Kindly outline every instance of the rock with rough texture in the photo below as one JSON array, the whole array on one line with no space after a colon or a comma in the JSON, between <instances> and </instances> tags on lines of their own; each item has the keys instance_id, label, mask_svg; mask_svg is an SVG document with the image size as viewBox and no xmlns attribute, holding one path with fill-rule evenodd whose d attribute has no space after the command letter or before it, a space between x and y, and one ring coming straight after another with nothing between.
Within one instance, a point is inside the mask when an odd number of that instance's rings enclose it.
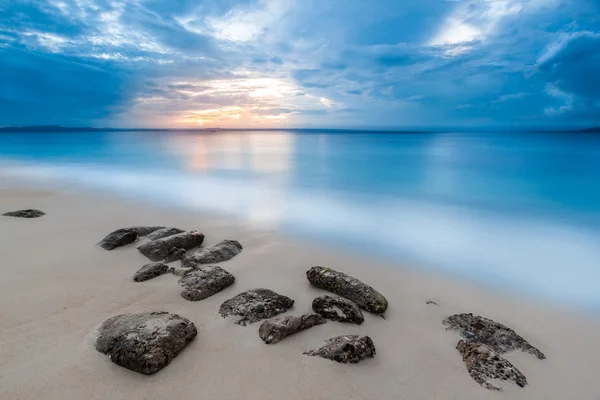
<instances>
[{"instance_id":1,"label":"rock with rough texture","mask_svg":"<svg viewBox=\"0 0 600 400\"><path fill-rule=\"evenodd\" d=\"M195 269L185 274L178 282L184 289L181 295L184 299L191 301L197 301L205 299L221 291L234 283L235 277L227 271L217 266L209 266L199 269Z\"/></svg>"},{"instance_id":2,"label":"rock with rough texture","mask_svg":"<svg viewBox=\"0 0 600 400\"><path fill-rule=\"evenodd\" d=\"M325 345L319 349L303 353L310 356L317 356L342 363L357 363L367 358L373 358L376 353L375 347L372 340L369 336L349 335L331 338L327 340Z\"/></svg>"},{"instance_id":3,"label":"rock with rough texture","mask_svg":"<svg viewBox=\"0 0 600 400\"><path fill-rule=\"evenodd\" d=\"M182 248L174 248L170 250L169 250L165 258L164 262L167 263L180 260L185 256L186 252L186 250Z\"/></svg>"},{"instance_id":4,"label":"rock with rough texture","mask_svg":"<svg viewBox=\"0 0 600 400\"><path fill-rule=\"evenodd\" d=\"M183 276L189 272L190 272L196 269L194 268L187 268L170 266L168 270L168 272L174 275L179 276Z\"/></svg>"},{"instance_id":5,"label":"rock with rough texture","mask_svg":"<svg viewBox=\"0 0 600 400\"><path fill-rule=\"evenodd\" d=\"M213 246L196 250L192 252L188 252L182 260L182 267L194 267L200 264L206 264L223 262L231 259L241 252L242 246L238 241L232 240L225 240Z\"/></svg>"},{"instance_id":6,"label":"rock with rough texture","mask_svg":"<svg viewBox=\"0 0 600 400\"><path fill-rule=\"evenodd\" d=\"M267 320L262 323L259 329L259 335L266 344L272 344L277 343L286 337L297 332L319 325L326 323L325 318L318 314L307 314L300 317L290 316L278 317Z\"/></svg>"},{"instance_id":7,"label":"rock with rough texture","mask_svg":"<svg viewBox=\"0 0 600 400\"><path fill-rule=\"evenodd\" d=\"M18 210L16 211L7 212L2 215L7 216L14 217L27 218L38 218L44 215L45 215L45 213L39 210L33 209L26 209L22 210Z\"/></svg>"},{"instance_id":8,"label":"rock with rough texture","mask_svg":"<svg viewBox=\"0 0 600 400\"><path fill-rule=\"evenodd\" d=\"M387 299L380 293L370 286L351 276L325 267L316 266L307 271L307 277L310 283L315 286L322 289L327 290L352 301L361 308L367 311L380 314L385 312L388 306Z\"/></svg>"},{"instance_id":9,"label":"rock with rough texture","mask_svg":"<svg viewBox=\"0 0 600 400\"><path fill-rule=\"evenodd\" d=\"M159 229L151 233L147 236L147 239L151 241L161 239L166 237L173 236L173 235L185 232L185 230L173 227L167 227L165 228Z\"/></svg>"},{"instance_id":10,"label":"rock with rough texture","mask_svg":"<svg viewBox=\"0 0 600 400\"><path fill-rule=\"evenodd\" d=\"M313 299L312 306L313 311L321 315L325 318L340 322L347 322L361 325L364 321L364 317L360 309L356 304L349 300L341 297L324 295Z\"/></svg>"},{"instance_id":11,"label":"rock with rough texture","mask_svg":"<svg viewBox=\"0 0 600 400\"><path fill-rule=\"evenodd\" d=\"M154 374L169 364L197 334L197 329L191 321L178 315L165 312L147 312L138 314L120 315L109 319L103 322L98 331L98 335L95 346L98 351L108 356L112 362L127 369L148 375Z\"/></svg>"},{"instance_id":12,"label":"rock with rough texture","mask_svg":"<svg viewBox=\"0 0 600 400\"><path fill-rule=\"evenodd\" d=\"M490 319L465 313L451 316L445 319L443 323L449 327L446 329L459 331L464 338L472 342L484 343L498 353L503 354L512 350L518 349L534 355L539 359L544 359L547 357L540 351L531 345L513 330Z\"/></svg>"},{"instance_id":13,"label":"rock with rough texture","mask_svg":"<svg viewBox=\"0 0 600 400\"><path fill-rule=\"evenodd\" d=\"M168 272L168 266L163 263L158 262L154 263L150 263L145 265L134 274L133 279L136 282L140 282L148 280L164 274Z\"/></svg>"},{"instance_id":14,"label":"rock with rough texture","mask_svg":"<svg viewBox=\"0 0 600 400\"><path fill-rule=\"evenodd\" d=\"M492 379L506 381L512 381L523 388L527 383L526 377L515 367L511 363L496 352L490 347L481 343L464 340L460 340L456 348L461 355L471 377L482 386L490 390L495 390L499 391L503 390L488 381Z\"/></svg>"},{"instance_id":15,"label":"rock with rough texture","mask_svg":"<svg viewBox=\"0 0 600 400\"><path fill-rule=\"evenodd\" d=\"M182 249L187 250L201 245L204 239L204 235L196 231L189 231L148 242L139 246L138 249L141 253L153 261L162 261L171 253L171 254L177 249Z\"/></svg>"},{"instance_id":16,"label":"rock with rough texture","mask_svg":"<svg viewBox=\"0 0 600 400\"><path fill-rule=\"evenodd\" d=\"M119 247L135 242L138 237L145 236L155 231L164 228L160 226L137 226L118 229L110 233L101 240L98 244L103 248L107 250L112 250Z\"/></svg>"},{"instance_id":17,"label":"rock with rough texture","mask_svg":"<svg viewBox=\"0 0 600 400\"><path fill-rule=\"evenodd\" d=\"M222 317L233 317L234 323L245 326L263 319L271 318L290 309L294 305L294 300L268 289L253 289L239 294L223 303L220 307L219 312Z\"/></svg>"}]
</instances>

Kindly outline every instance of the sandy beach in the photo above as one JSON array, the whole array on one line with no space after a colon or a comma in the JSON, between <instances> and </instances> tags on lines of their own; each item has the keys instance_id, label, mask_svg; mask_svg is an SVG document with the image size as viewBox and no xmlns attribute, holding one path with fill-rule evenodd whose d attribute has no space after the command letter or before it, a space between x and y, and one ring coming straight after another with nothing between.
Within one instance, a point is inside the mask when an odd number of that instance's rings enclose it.
<instances>
[{"instance_id":1,"label":"sandy beach","mask_svg":"<svg viewBox=\"0 0 600 400\"><path fill-rule=\"evenodd\" d=\"M48 213L39 219L0 217L0 399L90 400L95 399L222 399L378 399L432 400L437 399L600 399L597 376L600 365L600 322L592 316L470 284L444 276L318 243L310 243L272 231L261 231L226 218L157 207L87 194L1 189L0 212L33 207ZM361 326L331 322L303 331L273 345L264 345L257 333L260 323L242 327L220 317L217 311L222 302L243 291L259 287L270 288L295 300L295 306L284 315L298 315L310 312L312 299L325 292L310 286L305 273L313 265L326 265L357 277L383 293L390 303L384 319L365 312L365 321ZM240 255L220 265L236 276L235 284L202 302L184 301L175 275L167 274L142 283L132 282L132 274L149 261L131 245L108 252L94 245L112 230L133 225L160 225L199 230L206 235L205 245L213 245L224 239L237 239L245 247ZM199 334L167 368L150 377L118 367L94 349L94 332L101 322L118 314L162 310L175 313L192 320ZM527 378L528 384L523 389L511 383L504 384L502 393L484 389L470 377L456 347L460 334L446 330L441 321L448 316L464 312L478 314L509 326L548 356L546 361L516 350L505 355ZM356 365L340 364L301 353L320 347L327 338L344 334L370 335L376 345L377 355Z\"/></svg>"}]
</instances>

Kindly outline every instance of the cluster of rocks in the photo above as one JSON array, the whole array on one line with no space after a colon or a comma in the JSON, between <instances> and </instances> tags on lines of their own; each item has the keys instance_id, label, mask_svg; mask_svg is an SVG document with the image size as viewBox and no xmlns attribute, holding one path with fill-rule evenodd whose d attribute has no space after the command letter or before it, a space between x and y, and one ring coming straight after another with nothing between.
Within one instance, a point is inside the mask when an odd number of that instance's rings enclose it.
<instances>
[{"instance_id":1,"label":"cluster of rocks","mask_svg":"<svg viewBox=\"0 0 600 400\"><path fill-rule=\"evenodd\" d=\"M6 216L24 218L38 218L46 214L42 211L35 209L25 209L23 210L19 210L7 212L2 215Z\"/></svg>"}]
</instances>

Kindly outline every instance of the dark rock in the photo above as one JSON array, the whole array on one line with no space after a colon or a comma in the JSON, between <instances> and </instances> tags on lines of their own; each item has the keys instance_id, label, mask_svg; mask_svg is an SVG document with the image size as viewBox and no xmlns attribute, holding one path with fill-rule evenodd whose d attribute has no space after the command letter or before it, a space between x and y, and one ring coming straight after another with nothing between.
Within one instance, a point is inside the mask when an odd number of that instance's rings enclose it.
<instances>
[{"instance_id":1,"label":"dark rock","mask_svg":"<svg viewBox=\"0 0 600 400\"><path fill-rule=\"evenodd\" d=\"M304 354L311 356L317 356L342 363L357 363L366 358L373 358L376 353L375 346L370 336L348 335L335 337L327 340L326 345L317 350L305 352Z\"/></svg>"},{"instance_id":2,"label":"dark rock","mask_svg":"<svg viewBox=\"0 0 600 400\"><path fill-rule=\"evenodd\" d=\"M185 299L191 301L198 301L209 297L221 291L234 283L235 278L232 274L217 266L209 266L199 269L195 269L187 273L179 280L179 284L185 288L181 295Z\"/></svg>"},{"instance_id":3,"label":"dark rock","mask_svg":"<svg viewBox=\"0 0 600 400\"><path fill-rule=\"evenodd\" d=\"M166 264L157 262L158 263L150 263L145 265L134 274L133 279L134 281L139 282L145 281L156 277L164 274L168 272L168 267Z\"/></svg>"},{"instance_id":4,"label":"dark rock","mask_svg":"<svg viewBox=\"0 0 600 400\"><path fill-rule=\"evenodd\" d=\"M177 249L182 249L187 250L201 245L204 239L204 235L196 231L189 232L186 232L174 235L148 242L139 246L138 250L147 257L153 261L162 261L171 253L171 254Z\"/></svg>"},{"instance_id":5,"label":"dark rock","mask_svg":"<svg viewBox=\"0 0 600 400\"><path fill-rule=\"evenodd\" d=\"M426 301L426 304L429 305L434 305L439 307L439 304L434 301Z\"/></svg>"},{"instance_id":6,"label":"dark rock","mask_svg":"<svg viewBox=\"0 0 600 400\"><path fill-rule=\"evenodd\" d=\"M99 242L99 245L106 250L112 250L119 247L135 242L138 237L145 236L164 227L159 226L138 226L132 227L118 229L110 233Z\"/></svg>"},{"instance_id":7,"label":"dark rock","mask_svg":"<svg viewBox=\"0 0 600 400\"><path fill-rule=\"evenodd\" d=\"M25 218L37 218L42 216L46 214L45 213L39 210L33 209L27 209L23 210L19 210L5 213L2 215L7 216Z\"/></svg>"},{"instance_id":8,"label":"dark rock","mask_svg":"<svg viewBox=\"0 0 600 400\"><path fill-rule=\"evenodd\" d=\"M319 288L329 291L346 298L354 302L361 308L367 311L380 314L386 311L388 304L387 299L380 293L368 285L353 277L329 268L316 266L307 271L307 277L311 284Z\"/></svg>"},{"instance_id":9,"label":"dark rock","mask_svg":"<svg viewBox=\"0 0 600 400\"><path fill-rule=\"evenodd\" d=\"M266 344L273 344L279 342L284 338L296 332L310 328L314 326L326 323L326 321L320 314L307 314L300 317L290 316L272 318L262 323L259 329L259 335Z\"/></svg>"},{"instance_id":10,"label":"dark rock","mask_svg":"<svg viewBox=\"0 0 600 400\"><path fill-rule=\"evenodd\" d=\"M469 373L474 380L482 386L490 390L494 390L501 391L501 389L488 382L489 379L509 380L521 387L527 385L526 377L515 367L511 363L496 352L490 347L484 344L465 340L460 340L456 348L461 355Z\"/></svg>"},{"instance_id":11,"label":"dark rock","mask_svg":"<svg viewBox=\"0 0 600 400\"><path fill-rule=\"evenodd\" d=\"M363 323L364 317L361 311L357 305L346 298L324 295L313 299L312 306L313 311L321 315L326 318L334 321L354 323L359 325Z\"/></svg>"},{"instance_id":12,"label":"dark rock","mask_svg":"<svg viewBox=\"0 0 600 400\"><path fill-rule=\"evenodd\" d=\"M173 235L185 232L184 230L178 228L172 227L169 227L165 228L159 229L151 233L147 236L147 239L151 241L161 239L166 237L173 236Z\"/></svg>"},{"instance_id":13,"label":"dark rock","mask_svg":"<svg viewBox=\"0 0 600 400\"><path fill-rule=\"evenodd\" d=\"M145 313L117 316L104 321L99 329L95 347L100 352L107 355L112 362L125 368L148 375L154 374L169 364L197 334L197 330L193 323L187 319L174 314L170 314L166 312L147 312Z\"/></svg>"},{"instance_id":14,"label":"dark rock","mask_svg":"<svg viewBox=\"0 0 600 400\"><path fill-rule=\"evenodd\" d=\"M182 260L182 266L187 267L194 267L200 264L218 263L221 262L226 261L234 257L241 252L242 246L238 241L232 240L225 240L213 246L196 250L187 254Z\"/></svg>"},{"instance_id":15,"label":"dark rock","mask_svg":"<svg viewBox=\"0 0 600 400\"><path fill-rule=\"evenodd\" d=\"M223 303L220 307L219 311L222 317L233 317L235 323L243 326L265 319L271 318L290 309L294 305L294 300L268 289L253 289L239 294Z\"/></svg>"},{"instance_id":16,"label":"dark rock","mask_svg":"<svg viewBox=\"0 0 600 400\"><path fill-rule=\"evenodd\" d=\"M456 314L445 319L443 323L449 327L446 329L459 331L462 336L469 341L481 343L485 344L498 353L502 354L512 350L519 349L523 351L534 355L539 359L544 359L547 357L540 351L531 345L513 330L501 324L486 318L464 313L466 314Z\"/></svg>"},{"instance_id":17,"label":"dark rock","mask_svg":"<svg viewBox=\"0 0 600 400\"><path fill-rule=\"evenodd\" d=\"M169 250L166 256L164 261L165 263L169 263L175 261L180 260L185 256L186 252L186 250L182 248L174 248Z\"/></svg>"}]
</instances>

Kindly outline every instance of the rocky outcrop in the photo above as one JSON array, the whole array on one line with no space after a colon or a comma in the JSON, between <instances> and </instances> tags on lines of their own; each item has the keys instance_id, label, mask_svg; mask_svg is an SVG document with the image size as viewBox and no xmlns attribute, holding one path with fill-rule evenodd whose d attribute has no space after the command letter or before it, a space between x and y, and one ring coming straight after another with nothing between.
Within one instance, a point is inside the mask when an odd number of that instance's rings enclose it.
<instances>
[{"instance_id":1,"label":"rocky outcrop","mask_svg":"<svg viewBox=\"0 0 600 400\"><path fill-rule=\"evenodd\" d=\"M139 236L140 237L145 236L164 227L159 226L137 226L118 229L110 233L101 240L98 244L103 248L107 250L111 250L135 242Z\"/></svg>"},{"instance_id":2,"label":"rocky outcrop","mask_svg":"<svg viewBox=\"0 0 600 400\"><path fill-rule=\"evenodd\" d=\"M273 344L294 333L319 325L326 323L326 321L320 314L307 314L300 317L290 316L272 318L262 323L259 329L259 337L267 344Z\"/></svg>"},{"instance_id":3,"label":"rocky outcrop","mask_svg":"<svg viewBox=\"0 0 600 400\"><path fill-rule=\"evenodd\" d=\"M232 240L225 240L213 246L196 250L192 252L188 252L182 260L182 267L194 267L200 264L218 263L229 260L234 257L242 251L242 246L238 241Z\"/></svg>"},{"instance_id":4,"label":"rocky outcrop","mask_svg":"<svg viewBox=\"0 0 600 400\"><path fill-rule=\"evenodd\" d=\"M325 345L319 349L303 353L310 356L317 356L342 363L357 363L367 358L373 358L376 353L375 347L372 340L369 336L349 335L331 338L327 340Z\"/></svg>"},{"instance_id":5,"label":"rocky outcrop","mask_svg":"<svg viewBox=\"0 0 600 400\"><path fill-rule=\"evenodd\" d=\"M133 279L136 282L142 282L156 277L164 274L168 272L168 266L163 263L158 262L154 263L150 263L145 265L134 274Z\"/></svg>"},{"instance_id":6,"label":"rocky outcrop","mask_svg":"<svg viewBox=\"0 0 600 400\"><path fill-rule=\"evenodd\" d=\"M143 374L150 375L155 373L169 364L197 334L197 330L193 323L185 318L165 312L148 312L138 314L120 315L107 320L100 326L95 346L96 350L108 356L111 361L120 366Z\"/></svg>"},{"instance_id":7,"label":"rocky outcrop","mask_svg":"<svg viewBox=\"0 0 600 400\"><path fill-rule=\"evenodd\" d=\"M313 299L312 306L313 311L330 320L341 322L347 322L357 324L359 325L363 323L364 317L361 311L357 305L346 298L324 295Z\"/></svg>"},{"instance_id":8,"label":"rocky outcrop","mask_svg":"<svg viewBox=\"0 0 600 400\"><path fill-rule=\"evenodd\" d=\"M253 289L239 294L223 303L220 307L219 312L222 317L232 317L235 323L243 326L265 319L271 318L290 309L294 305L294 300L268 289Z\"/></svg>"},{"instance_id":9,"label":"rocky outcrop","mask_svg":"<svg viewBox=\"0 0 600 400\"><path fill-rule=\"evenodd\" d=\"M353 277L329 268L316 266L307 271L307 277L311 284L322 289L327 290L352 301L361 308L367 311L380 314L386 311L388 304L387 299L380 293L368 285Z\"/></svg>"},{"instance_id":10,"label":"rocky outcrop","mask_svg":"<svg viewBox=\"0 0 600 400\"><path fill-rule=\"evenodd\" d=\"M163 261L169 254L173 254L176 250L181 249L188 250L201 245L204 239L204 235L196 231L190 231L151 241L139 246L138 249L141 253L153 261Z\"/></svg>"},{"instance_id":11,"label":"rocky outcrop","mask_svg":"<svg viewBox=\"0 0 600 400\"><path fill-rule=\"evenodd\" d=\"M161 239L166 237L173 236L173 235L185 232L185 230L173 227L167 227L165 228L159 229L151 233L147 236L147 239L151 241Z\"/></svg>"},{"instance_id":12,"label":"rocky outcrop","mask_svg":"<svg viewBox=\"0 0 600 400\"><path fill-rule=\"evenodd\" d=\"M15 211L7 212L2 215L6 216L24 218L37 218L42 216L46 214L45 213L39 210L33 209L25 209L23 210L19 210Z\"/></svg>"},{"instance_id":13,"label":"rocky outcrop","mask_svg":"<svg viewBox=\"0 0 600 400\"><path fill-rule=\"evenodd\" d=\"M217 266L208 266L203 268L193 270L185 274L178 282L184 289L181 295L184 299L191 301L198 301L209 297L221 291L234 283L235 278L232 274Z\"/></svg>"}]
</instances>

